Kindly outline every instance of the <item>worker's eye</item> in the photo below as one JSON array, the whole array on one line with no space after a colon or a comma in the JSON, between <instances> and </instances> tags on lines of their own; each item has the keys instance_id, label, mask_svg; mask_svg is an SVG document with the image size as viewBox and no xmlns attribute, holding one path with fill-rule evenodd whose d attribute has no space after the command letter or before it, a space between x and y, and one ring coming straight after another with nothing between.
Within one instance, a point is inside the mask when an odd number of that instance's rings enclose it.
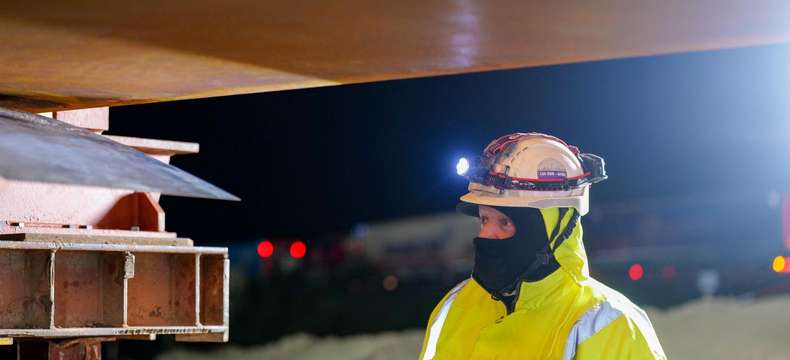
<instances>
[{"instance_id":1,"label":"worker's eye","mask_svg":"<svg viewBox=\"0 0 790 360\"><path fill-rule=\"evenodd\" d=\"M486 224L488 221L488 217L486 216L480 216L480 220L481 224Z\"/></svg>"},{"instance_id":2,"label":"worker's eye","mask_svg":"<svg viewBox=\"0 0 790 360\"><path fill-rule=\"evenodd\" d=\"M499 219L499 225L504 228L510 226L511 224L510 220L506 218L503 218Z\"/></svg>"}]
</instances>

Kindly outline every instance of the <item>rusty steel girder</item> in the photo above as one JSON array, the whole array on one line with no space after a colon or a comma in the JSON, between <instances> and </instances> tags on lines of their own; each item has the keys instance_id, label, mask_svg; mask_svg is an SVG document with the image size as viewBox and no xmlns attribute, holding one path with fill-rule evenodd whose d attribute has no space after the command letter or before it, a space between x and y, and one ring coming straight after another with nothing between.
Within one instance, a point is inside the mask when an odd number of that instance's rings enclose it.
<instances>
[{"instance_id":1,"label":"rusty steel girder","mask_svg":"<svg viewBox=\"0 0 790 360\"><path fill-rule=\"evenodd\" d=\"M165 230L165 214L159 203L160 193L223 199L237 199L232 195L168 164L171 156L197 152L198 144L101 135L108 128L107 108L73 111L49 114L52 118L0 109L0 343L8 344L17 339L16 354L17 359L100 359L102 342L127 339L154 340L157 335L175 335L177 341L227 342L229 330L229 263L227 247L195 247L192 241Z\"/></svg>"},{"instance_id":2,"label":"rusty steel girder","mask_svg":"<svg viewBox=\"0 0 790 360\"><path fill-rule=\"evenodd\" d=\"M46 338L177 334L177 340L227 341L229 310L229 262L226 248L121 244L69 243L34 241L0 241L0 299L0 337L27 338L31 337Z\"/></svg>"}]
</instances>

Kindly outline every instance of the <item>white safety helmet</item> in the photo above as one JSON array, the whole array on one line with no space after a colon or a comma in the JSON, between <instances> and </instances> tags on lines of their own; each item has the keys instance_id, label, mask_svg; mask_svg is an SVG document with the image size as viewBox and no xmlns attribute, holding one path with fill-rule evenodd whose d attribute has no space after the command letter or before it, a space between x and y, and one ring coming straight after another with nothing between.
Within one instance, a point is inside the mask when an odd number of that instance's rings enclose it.
<instances>
[{"instance_id":1,"label":"white safety helmet","mask_svg":"<svg viewBox=\"0 0 790 360\"><path fill-rule=\"evenodd\" d=\"M541 133L515 133L497 138L485 148L482 156L465 175L471 180L468 188L470 192L460 198L461 202L477 205L542 208L564 207L575 208L581 216L589 211L589 189L591 184L607 179L602 158L592 154L580 153L577 147L569 145L559 138Z\"/></svg>"}]
</instances>

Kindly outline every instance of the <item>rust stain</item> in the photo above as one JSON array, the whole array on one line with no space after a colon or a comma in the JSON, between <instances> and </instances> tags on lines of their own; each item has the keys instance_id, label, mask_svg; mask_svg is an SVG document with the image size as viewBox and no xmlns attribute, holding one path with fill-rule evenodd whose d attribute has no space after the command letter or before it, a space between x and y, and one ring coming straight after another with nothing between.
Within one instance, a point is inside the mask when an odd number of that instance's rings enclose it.
<instances>
[{"instance_id":1,"label":"rust stain","mask_svg":"<svg viewBox=\"0 0 790 360\"><path fill-rule=\"evenodd\" d=\"M156 308L149 313L149 317L162 317L161 307L159 306L156 307Z\"/></svg>"},{"instance_id":2,"label":"rust stain","mask_svg":"<svg viewBox=\"0 0 790 360\"><path fill-rule=\"evenodd\" d=\"M154 333L155 334L205 334L211 332L207 329L201 328L179 328L173 329L151 328L140 328L138 329L129 329L118 332L119 334L128 335L141 335Z\"/></svg>"},{"instance_id":3,"label":"rust stain","mask_svg":"<svg viewBox=\"0 0 790 360\"><path fill-rule=\"evenodd\" d=\"M227 327L203 328L195 304L209 292L215 292L222 283L206 284L200 289L194 289L196 273L208 275L224 269L208 261L205 269L193 260L194 253L155 252L165 248L130 248L126 250L146 250L138 254L141 259L139 276L129 280L129 294L123 293L123 284L113 285L124 271L124 255L114 250L108 251L103 247L95 247L64 250L56 254L61 261L52 262L51 248L38 248L39 244L23 241L12 244L23 248L8 248L8 241L0 245L0 260L12 253L13 259L6 270L9 275L0 286L0 323L3 330L12 328L14 337L82 337L88 334L181 334L222 333ZM216 302L222 299L212 299L201 305L203 309L210 308L218 314L207 314L212 325L226 325L219 317L223 306ZM114 314L125 306L128 312L128 324L121 325L132 327L129 332L119 332L122 319ZM35 279L33 287L20 290L22 279ZM226 249L202 248L189 248L200 253L204 250L221 251ZM54 289L57 305L54 309L50 295ZM32 265L21 268L28 257ZM75 244L63 242L57 245L67 247ZM31 272L20 277L13 274ZM54 328L49 324L54 317ZM209 256L220 257L212 252ZM124 294L129 302L123 301Z\"/></svg>"},{"instance_id":4,"label":"rust stain","mask_svg":"<svg viewBox=\"0 0 790 360\"><path fill-rule=\"evenodd\" d=\"M111 262L107 264L107 274L115 274L117 270L117 267L115 262Z\"/></svg>"}]
</instances>

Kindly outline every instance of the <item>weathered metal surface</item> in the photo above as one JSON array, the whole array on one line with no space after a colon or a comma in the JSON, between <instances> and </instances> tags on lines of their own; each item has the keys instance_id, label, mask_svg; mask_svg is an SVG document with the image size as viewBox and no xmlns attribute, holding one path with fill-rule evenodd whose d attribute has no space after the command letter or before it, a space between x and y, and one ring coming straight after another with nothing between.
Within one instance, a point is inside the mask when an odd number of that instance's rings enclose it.
<instances>
[{"instance_id":1,"label":"weathered metal surface","mask_svg":"<svg viewBox=\"0 0 790 360\"><path fill-rule=\"evenodd\" d=\"M128 195L121 197L109 211L105 213L101 220L92 225L97 228L112 229L134 229L140 231L165 232L165 213L161 207L151 194L147 193L133 193Z\"/></svg>"},{"instance_id":2,"label":"weathered metal surface","mask_svg":"<svg viewBox=\"0 0 790 360\"><path fill-rule=\"evenodd\" d=\"M98 107L100 108L95 108L55 112L53 117L58 120L62 121L81 128L85 128L98 133L105 131L109 129L109 107Z\"/></svg>"},{"instance_id":3,"label":"weathered metal surface","mask_svg":"<svg viewBox=\"0 0 790 360\"><path fill-rule=\"evenodd\" d=\"M0 328L5 329L38 328L48 328L50 324L50 319L52 303L50 287L50 251L29 251L15 250L13 251L0 251Z\"/></svg>"},{"instance_id":4,"label":"weathered metal surface","mask_svg":"<svg viewBox=\"0 0 790 360\"><path fill-rule=\"evenodd\" d=\"M79 241L89 241L99 233L94 230L107 231L134 231L134 237L147 236L158 238L172 237L176 234L165 233L165 213L158 204L160 193L135 193L130 190L121 190L102 187L9 180L0 177L0 234L19 233L20 228L14 224L25 224L25 232L42 231L56 232L64 228L80 230L89 229L78 234L85 237ZM102 135L103 137L133 148L165 164L169 164L171 156L183 154L193 154L199 151L199 145L195 143L116 136ZM57 124L64 120L75 126L88 126L93 133L107 128L108 121L106 108L102 109L87 109L56 112L48 114L58 119Z\"/></svg>"},{"instance_id":5,"label":"weathered metal surface","mask_svg":"<svg viewBox=\"0 0 790 360\"><path fill-rule=\"evenodd\" d=\"M151 245L125 244L107 244L85 243L62 243L42 242L8 241L0 241L0 251L5 249L14 250L56 250L79 251L108 251L152 253L196 254L211 254L222 255L227 254L227 248L223 247L207 247L197 246L191 247L173 246Z\"/></svg>"},{"instance_id":6,"label":"weathered metal surface","mask_svg":"<svg viewBox=\"0 0 790 360\"><path fill-rule=\"evenodd\" d=\"M346 0L323 2L304 0L226 0L219 6L208 0L175 0L160 2L77 0L73 1L5 0L0 5L0 104L15 108L42 111L184 99L458 73L778 43L790 40L790 2L780 0L758 1L729 0L609 1L476 0L442 1L405 0L393 1Z\"/></svg>"},{"instance_id":7,"label":"weathered metal surface","mask_svg":"<svg viewBox=\"0 0 790 360\"><path fill-rule=\"evenodd\" d=\"M150 155L169 155L167 156L186 154L195 154L199 152L199 144L195 143L167 140L163 140L111 135L103 135L107 138L122 144L136 149Z\"/></svg>"},{"instance_id":8,"label":"weathered metal surface","mask_svg":"<svg viewBox=\"0 0 790 360\"><path fill-rule=\"evenodd\" d=\"M19 343L18 348L17 358L21 360L101 360L101 346L102 342L116 341L114 338L102 337L92 337L90 338L85 338L65 340L50 340L46 341L34 340L23 341Z\"/></svg>"},{"instance_id":9,"label":"weathered metal surface","mask_svg":"<svg viewBox=\"0 0 790 360\"><path fill-rule=\"evenodd\" d=\"M121 239L136 238L146 238L150 239L150 245L160 240L177 239L177 233L167 232L135 231L125 230L85 228L81 227L76 228L57 226L58 227L38 226L42 224L18 223L11 223L0 221L0 235L7 236L22 234L53 235L53 236L64 235L84 237L84 241L76 241L79 242L93 242L90 240L95 239L97 243L112 243L115 241L104 241L105 238L117 238ZM134 243L142 243L135 240ZM17 240L20 238L13 238L12 239Z\"/></svg>"},{"instance_id":10,"label":"weathered metal surface","mask_svg":"<svg viewBox=\"0 0 790 360\"><path fill-rule=\"evenodd\" d=\"M170 156L198 151L197 144L119 137L114 139L139 149L128 147L98 134L105 126L106 111L72 111L70 121L96 128L92 132L44 117L0 109L0 267L0 339L22 338L17 355L20 359L97 360L101 358L101 342L122 339L153 340L157 334L177 334L180 341L228 341L228 264L226 248L193 247L193 242L165 231L163 210L158 203L160 193L191 192L192 197L233 198L230 194L168 165ZM147 185L149 190L166 182L175 183L175 187L158 189L156 193L131 191ZM201 299L205 295L208 313L210 326L201 324ZM112 189L116 179L123 190ZM140 175L154 178L140 183ZM200 266L203 255L207 258L206 267ZM215 313L225 314L219 322Z\"/></svg>"},{"instance_id":11,"label":"weathered metal surface","mask_svg":"<svg viewBox=\"0 0 790 360\"><path fill-rule=\"evenodd\" d=\"M55 328L105 327L123 326L124 298L123 253L112 253L77 251L61 251L56 253L55 268Z\"/></svg>"},{"instance_id":12,"label":"weathered metal surface","mask_svg":"<svg viewBox=\"0 0 790 360\"><path fill-rule=\"evenodd\" d=\"M134 232L136 236L84 235L79 235L63 233L26 233L0 234L0 240L19 241L47 242L62 243L82 243L105 244L125 244L148 245L179 246L193 246L194 242L190 239L186 238L149 238L139 236L139 232Z\"/></svg>"},{"instance_id":13,"label":"weathered metal surface","mask_svg":"<svg viewBox=\"0 0 790 360\"><path fill-rule=\"evenodd\" d=\"M143 336L162 334L217 334L212 336L184 337L185 341L227 341L229 270L226 248L179 246L8 241L0 241L0 337L34 337Z\"/></svg>"},{"instance_id":14,"label":"weathered metal surface","mask_svg":"<svg viewBox=\"0 0 790 360\"><path fill-rule=\"evenodd\" d=\"M101 351L101 346L102 342L115 341L111 338L80 338L71 340L57 341L49 341L49 353L48 355L50 360L100 360L102 356Z\"/></svg>"},{"instance_id":15,"label":"weathered metal surface","mask_svg":"<svg viewBox=\"0 0 790 360\"><path fill-rule=\"evenodd\" d=\"M197 316L195 305L197 295L195 289L197 278L195 262L196 255L190 254L174 254L140 253L135 256L135 277L129 280L128 293L128 326L137 326L193 325L197 324Z\"/></svg>"},{"instance_id":16,"label":"weathered metal surface","mask_svg":"<svg viewBox=\"0 0 790 360\"><path fill-rule=\"evenodd\" d=\"M215 342L220 343L228 341L228 332L224 333L217 333L195 334L176 334L175 337L176 341L181 342Z\"/></svg>"},{"instance_id":17,"label":"weathered metal surface","mask_svg":"<svg viewBox=\"0 0 790 360\"><path fill-rule=\"evenodd\" d=\"M75 328L53 329L0 329L0 336L22 338L32 337L43 338L81 337L92 336L109 336L146 335L150 334L163 335L196 334L223 334L229 329L225 326L127 326L129 327L111 328Z\"/></svg>"},{"instance_id":18,"label":"weathered metal surface","mask_svg":"<svg viewBox=\"0 0 790 360\"><path fill-rule=\"evenodd\" d=\"M96 225L111 212L120 199L133 193L129 190L124 190L94 187L9 180L3 179L0 173L0 220L10 221L20 223L41 223L87 225ZM0 139L5 135L0 134Z\"/></svg>"},{"instance_id":19,"label":"weathered metal surface","mask_svg":"<svg viewBox=\"0 0 790 360\"><path fill-rule=\"evenodd\" d=\"M225 302L225 295L226 289L222 286L227 279L223 278L229 273L224 271L225 263L225 258L221 256L202 255L200 260L201 262L201 274L200 279L201 283L200 322L204 325L219 325L225 323L225 311L229 308Z\"/></svg>"},{"instance_id":20,"label":"weathered metal surface","mask_svg":"<svg viewBox=\"0 0 790 360\"><path fill-rule=\"evenodd\" d=\"M41 116L0 108L0 177L22 181L92 186L193 197L228 200L240 199L182 170L152 158L139 151L115 142L86 130Z\"/></svg>"},{"instance_id":21,"label":"weathered metal surface","mask_svg":"<svg viewBox=\"0 0 790 360\"><path fill-rule=\"evenodd\" d=\"M148 341L155 341L157 336L155 335L157 334L147 334L145 335L122 335L116 336L114 337L118 340L129 340Z\"/></svg>"}]
</instances>

